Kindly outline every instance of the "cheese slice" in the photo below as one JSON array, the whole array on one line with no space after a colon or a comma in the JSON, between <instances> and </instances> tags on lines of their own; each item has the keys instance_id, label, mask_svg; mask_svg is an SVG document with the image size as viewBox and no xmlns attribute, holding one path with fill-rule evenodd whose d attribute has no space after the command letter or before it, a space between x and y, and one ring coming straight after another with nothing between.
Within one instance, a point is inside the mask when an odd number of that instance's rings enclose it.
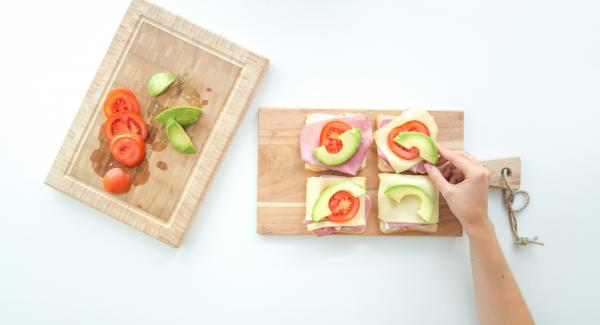
<instances>
[{"instance_id":1,"label":"cheese slice","mask_svg":"<svg viewBox=\"0 0 600 325\"><path fill-rule=\"evenodd\" d=\"M396 117L385 126L376 130L374 133L374 139L378 148L384 155L396 173L400 173L407 170L422 161L420 157L410 160L402 159L392 152L388 145L388 136L392 129L409 121L416 120L421 122L426 125L429 130L431 138L437 142L438 128L432 116L427 111L419 109L408 109L400 115Z\"/></svg>"},{"instance_id":2,"label":"cheese slice","mask_svg":"<svg viewBox=\"0 0 600 325\"><path fill-rule=\"evenodd\" d=\"M387 174L382 172L379 176L380 183L378 193L378 218L382 221L388 222L411 223L418 223L422 224L427 223L417 213L420 207L420 200L413 196L407 196L399 203L385 195L385 191L389 188L396 185L414 185L424 190L431 198L433 202L433 216L431 224L439 223L439 193L427 176L421 175Z\"/></svg>"},{"instance_id":3,"label":"cheese slice","mask_svg":"<svg viewBox=\"0 0 600 325\"><path fill-rule=\"evenodd\" d=\"M338 116L342 117L346 117L350 116L359 115L354 113L345 113L337 115L332 114L316 113L311 113L306 116L305 124L309 124L317 122L334 118ZM329 169L325 167L311 165L305 162L305 169L315 172L327 171ZM366 168L366 155L365 158L361 164L360 169Z\"/></svg>"},{"instance_id":4,"label":"cheese slice","mask_svg":"<svg viewBox=\"0 0 600 325\"><path fill-rule=\"evenodd\" d=\"M311 213L313 207L322 191L326 188L337 183L344 181L351 181L358 185L366 188L366 177L309 177L307 180L306 205L306 209L305 220L312 221ZM366 220L365 216L366 210L365 194L363 194L359 197L360 205L359 210L354 218L346 222L338 223L325 220L317 223L312 223L307 225L307 230L312 231L322 228L340 226L361 226L366 225Z\"/></svg>"}]
</instances>

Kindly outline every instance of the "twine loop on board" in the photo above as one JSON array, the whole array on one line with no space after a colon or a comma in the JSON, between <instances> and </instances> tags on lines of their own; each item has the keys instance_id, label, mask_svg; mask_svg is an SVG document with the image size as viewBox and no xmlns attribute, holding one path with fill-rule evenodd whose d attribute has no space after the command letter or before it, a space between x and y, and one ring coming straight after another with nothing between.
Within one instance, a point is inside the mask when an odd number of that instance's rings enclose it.
<instances>
[{"instance_id":1,"label":"twine loop on board","mask_svg":"<svg viewBox=\"0 0 600 325\"><path fill-rule=\"evenodd\" d=\"M518 228L516 214L524 210L528 205L530 201L529 193L523 190L516 190L510 185L508 180L511 172L510 169L505 167L501 170L501 174L505 187L502 192L504 205L508 212L512 235L515 243L519 245L525 246L529 244L534 244L543 246L544 244L537 239L539 239L536 235L532 238L524 237L520 237L518 233ZM517 208L513 208L514 201L517 196L521 196L524 201L522 205Z\"/></svg>"}]
</instances>

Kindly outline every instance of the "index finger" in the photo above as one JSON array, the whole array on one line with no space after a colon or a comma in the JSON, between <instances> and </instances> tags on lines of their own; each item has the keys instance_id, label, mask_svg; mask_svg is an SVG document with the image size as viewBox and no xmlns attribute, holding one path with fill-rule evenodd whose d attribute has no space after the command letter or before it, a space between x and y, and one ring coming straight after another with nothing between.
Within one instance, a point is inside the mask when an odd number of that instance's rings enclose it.
<instances>
[{"instance_id":1,"label":"index finger","mask_svg":"<svg viewBox=\"0 0 600 325\"><path fill-rule=\"evenodd\" d=\"M438 150L441 156L443 157L453 164L465 174L465 176L469 176L474 168L475 167L473 163L461 155L454 151L448 150L442 147L438 143Z\"/></svg>"}]
</instances>

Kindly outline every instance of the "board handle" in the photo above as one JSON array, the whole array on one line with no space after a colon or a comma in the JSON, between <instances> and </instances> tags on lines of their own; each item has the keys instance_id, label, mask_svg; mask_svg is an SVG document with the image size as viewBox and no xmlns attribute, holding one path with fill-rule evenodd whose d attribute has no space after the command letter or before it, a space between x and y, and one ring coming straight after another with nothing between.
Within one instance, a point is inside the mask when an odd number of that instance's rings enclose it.
<instances>
[{"instance_id":1,"label":"board handle","mask_svg":"<svg viewBox=\"0 0 600 325\"><path fill-rule=\"evenodd\" d=\"M508 158L503 158L487 160L480 161L485 168L490 172L490 186L500 188L507 188L506 187L502 179L502 169L509 168L509 174L508 181L509 185L515 189L520 188L521 166L521 161L519 157L506 157Z\"/></svg>"}]
</instances>

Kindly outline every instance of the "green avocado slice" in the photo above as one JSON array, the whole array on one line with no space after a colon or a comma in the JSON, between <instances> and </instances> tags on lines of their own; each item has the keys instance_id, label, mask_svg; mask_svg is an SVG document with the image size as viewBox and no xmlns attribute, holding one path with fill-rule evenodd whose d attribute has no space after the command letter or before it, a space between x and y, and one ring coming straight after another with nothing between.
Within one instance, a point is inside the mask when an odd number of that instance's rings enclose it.
<instances>
[{"instance_id":1,"label":"green avocado slice","mask_svg":"<svg viewBox=\"0 0 600 325\"><path fill-rule=\"evenodd\" d=\"M329 207L329 201L332 196L336 193L340 191L347 191L351 193L355 197L359 196L365 193L365 189L351 181L345 181L332 185L323 190L317 199L313 207L312 212L312 219L314 222L318 222L322 219L332 214L332 212Z\"/></svg>"},{"instance_id":2,"label":"green avocado slice","mask_svg":"<svg viewBox=\"0 0 600 325\"><path fill-rule=\"evenodd\" d=\"M176 77L172 73L168 72L161 72L153 75L150 79L148 83L147 89L150 96L156 97L162 93L171 86L171 84L175 81Z\"/></svg>"},{"instance_id":3,"label":"green avocado slice","mask_svg":"<svg viewBox=\"0 0 600 325\"><path fill-rule=\"evenodd\" d=\"M415 147L419 149L419 156L423 159L432 164L436 164L439 158L437 147L432 138L422 133L418 132L401 132L394 138L394 142L406 148L411 148Z\"/></svg>"},{"instance_id":4,"label":"green avocado slice","mask_svg":"<svg viewBox=\"0 0 600 325\"><path fill-rule=\"evenodd\" d=\"M181 125L178 122L171 118L166 121L166 132L168 140L175 149L183 153L190 154L196 153L196 149L192 142Z\"/></svg>"},{"instance_id":5,"label":"green avocado slice","mask_svg":"<svg viewBox=\"0 0 600 325\"><path fill-rule=\"evenodd\" d=\"M182 126L187 126L197 122L198 119L202 112L202 110L200 107L190 106L180 106L167 109L158 114L154 118L158 123L166 124L168 119L173 119L178 122Z\"/></svg>"},{"instance_id":6,"label":"green avocado slice","mask_svg":"<svg viewBox=\"0 0 600 325\"><path fill-rule=\"evenodd\" d=\"M431 223L433 219L433 213L434 209L433 202L431 198L424 190L419 187L412 185L397 185L389 188L384 191L385 195L389 197L398 203L400 203L405 196L411 195L415 196L419 199L420 203L420 207L417 213L420 217L428 223Z\"/></svg>"},{"instance_id":7,"label":"green avocado slice","mask_svg":"<svg viewBox=\"0 0 600 325\"><path fill-rule=\"evenodd\" d=\"M313 155L316 159L325 164L329 166L335 166L340 165L344 163L350 159L355 153L360 144L361 138L361 130L358 128L353 128L341 134L338 139L342 142L343 146L339 152L335 153L330 153L326 150L325 146L321 146L313 150Z\"/></svg>"}]
</instances>

